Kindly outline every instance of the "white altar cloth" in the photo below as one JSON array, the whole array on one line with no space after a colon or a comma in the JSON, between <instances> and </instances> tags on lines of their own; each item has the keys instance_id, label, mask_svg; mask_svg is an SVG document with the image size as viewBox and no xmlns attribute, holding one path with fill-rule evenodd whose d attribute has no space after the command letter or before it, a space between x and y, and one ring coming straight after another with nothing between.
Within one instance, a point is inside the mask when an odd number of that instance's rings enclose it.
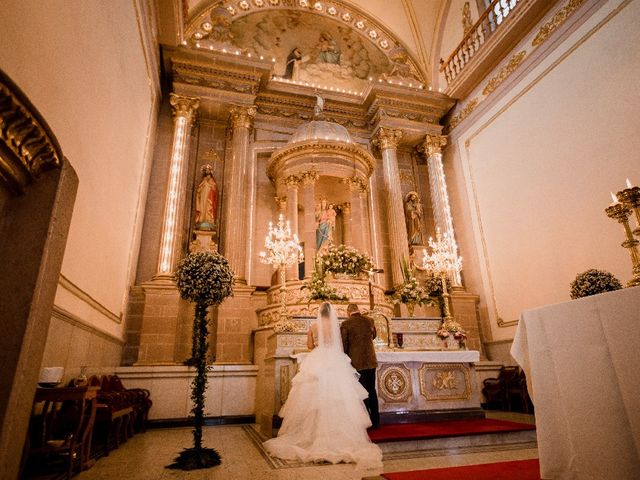
<instances>
[{"instance_id":1,"label":"white altar cloth","mask_svg":"<svg viewBox=\"0 0 640 480\"><path fill-rule=\"evenodd\" d=\"M479 352L471 350L447 351L408 351L399 349L392 351L382 351L376 352L377 360L381 363L411 362L432 363L473 363L479 361ZM303 352L291 355L291 357L296 359L300 364L309 352Z\"/></svg>"},{"instance_id":2,"label":"white altar cloth","mask_svg":"<svg viewBox=\"0 0 640 480\"><path fill-rule=\"evenodd\" d=\"M537 437L542 479L569 480L640 479L640 287L626 289L523 312L516 333L511 350L512 355L525 371L536 410Z\"/></svg>"}]
</instances>

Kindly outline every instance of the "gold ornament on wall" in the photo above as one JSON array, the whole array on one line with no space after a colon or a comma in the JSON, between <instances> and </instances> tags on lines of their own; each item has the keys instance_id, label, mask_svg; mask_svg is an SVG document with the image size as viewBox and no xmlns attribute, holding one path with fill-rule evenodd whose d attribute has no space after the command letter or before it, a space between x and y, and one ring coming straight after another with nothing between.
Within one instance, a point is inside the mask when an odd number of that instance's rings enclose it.
<instances>
[{"instance_id":1,"label":"gold ornament on wall","mask_svg":"<svg viewBox=\"0 0 640 480\"><path fill-rule=\"evenodd\" d=\"M448 131L451 131L471 114L478 105L478 99L474 98L467 103L459 112L450 119L448 126Z\"/></svg>"},{"instance_id":2,"label":"gold ornament on wall","mask_svg":"<svg viewBox=\"0 0 640 480\"><path fill-rule=\"evenodd\" d=\"M513 55L509 61L500 71L497 75L491 78L483 90L483 95L488 95L497 89L500 84L510 76L519 66L523 61L527 53L527 52L523 50Z\"/></svg>"},{"instance_id":3,"label":"gold ornament on wall","mask_svg":"<svg viewBox=\"0 0 640 480\"><path fill-rule=\"evenodd\" d=\"M570 0L566 5L556 12L552 18L541 27L532 42L532 46L538 46L545 42L585 1L586 0Z\"/></svg>"}]
</instances>

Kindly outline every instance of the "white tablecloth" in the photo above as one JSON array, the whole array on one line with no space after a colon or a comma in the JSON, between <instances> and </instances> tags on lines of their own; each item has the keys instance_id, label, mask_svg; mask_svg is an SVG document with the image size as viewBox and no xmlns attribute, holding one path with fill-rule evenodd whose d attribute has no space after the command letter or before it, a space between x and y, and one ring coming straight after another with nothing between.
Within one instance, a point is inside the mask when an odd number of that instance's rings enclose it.
<instances>
[{"instance_id":1,"label":"white tablecloth","mask_svg":"<svg viewBox=\"0 0 640 480\"><path fill-rule=\"evenodd\" d=\"M447 351L409 351L400 349L393 351L382 351L376 352L377 361L381 363L404 362L441 363L474 363L479 361L479 352L471 350ZM290 356L295 359L301 364L308 352L296 353Z\"/></svg>"},{"instance_id":2,"label":"white tablecloth","mask_svg":"<svg viewBox=\"0 0 640 480\"><path fill-rule=\"evenodd\" d=\"M537 435L542 479L578 479L611 480L640 479L640 286L603 294L523 312L511 350L512 355L525 371L536 410Z\"/></svg>"}]
</instances>

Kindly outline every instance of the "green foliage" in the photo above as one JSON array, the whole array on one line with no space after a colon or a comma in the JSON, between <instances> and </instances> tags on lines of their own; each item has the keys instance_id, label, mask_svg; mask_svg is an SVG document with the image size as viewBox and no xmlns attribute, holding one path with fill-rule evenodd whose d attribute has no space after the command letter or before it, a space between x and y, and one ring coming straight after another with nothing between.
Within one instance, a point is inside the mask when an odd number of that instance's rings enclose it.
<instances>
[{"instance_id":1,"label":"green foliage","mask_svg":"<svg viewBox=\"0 0 640 480\"><path fill-rule=\"evenodd\" d=\"M315 269L310 280L301 287L301 289L309 289L309 301L327 301L344 302L349 300L347 296L338 294L336 290L328 285L326 281L326 273L323 267L323 261L316 259L315 264Z\"/></svg>"},{"instance_id":2,"label":"green foliage","mask_svg":"<svg viewBox=\"0 0 640 480\"><path fill-rule=\"evenodd\" d=\"M230 267L226 258L216 252L189 253L178 265L175 276L178 289L182 298L189 301L207 306L220 304L224 299L233 294L233 287L235 280L235 276Z\"/></svg>"},{"instance_id":3,"label":"green foliage","mask_svg":"<svg viewBox=\"0 0 640 480\"><path fill-rule=\"evenodd\" d=\"M202 446L202 429L204 422L205 393L207 384L206 370L207 371L206 359L208 348L208 327L207 310L210 305L218 305L233 293L234 276L225 257L217 253L200 252L187 255L179 264L176 273L176 283L182 298L195 303L195 315L192 336L192 357L187 363L196 368L196 374L192 383L191 399L193 404L194 431L193 429L194 447L183 451L168 468L174 468L186 470L211 467L220 464L220 457L216 451Z\"/></svg>"},{"instance_id":4,"label":"green foliage","mask_svg":"<svg viewBox=\"0 0 640 480\"><path fill-rule=\"evenodd\" d=\"M411 276L401 284L395 286L395 291L392 297L395 304L401 303L406 304L411 303L417 305L433 305L433 301L424 288L420 286L416 278Z\"/></svg>"},{"instance_id":5,"label":"green foliage","mask_svg":"<svg viewBox=\"0 0 640 480\"><path fill-rule=\"evenodd\" d=\"M570 286L570 295L572 299L576 299L584 297L617 290L623 288L621 282L612 274L606 271L594 269L590 269L577 275L575 279Z\"/></svg>"}]
</instances>

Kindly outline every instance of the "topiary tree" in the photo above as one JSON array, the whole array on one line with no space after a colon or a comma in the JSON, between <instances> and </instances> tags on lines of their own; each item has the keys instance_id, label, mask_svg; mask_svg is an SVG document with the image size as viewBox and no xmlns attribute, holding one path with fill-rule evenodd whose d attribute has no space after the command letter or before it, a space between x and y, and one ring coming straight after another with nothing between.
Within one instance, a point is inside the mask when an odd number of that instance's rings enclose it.
<instances>
[{"instance_id":1,"label":"topiary tree","mask_svg":"<svg viewBox=\"0 0 640 480\"><path fill-rule=\"evenodd\" d=\"M591 269L577 275L575 279L570 286L570 295L572 299L576 299L584 297L620 289L624 287L619 280L611 273L603 270Z\"/></svg>"},{"instance_id":2,"label":"topiary tree","mask_svg":"<svg viewBox=\"0 0 640 480\"><path fill-rule=\"evenodd\" d=\"M194 430L193 429L194 447L183 450L168 468L187 470L209 468L220 464L221 460L217 451L211 448L204 448L202 444L202 428L204 424L204 397L207 379L206 374L206 356L208 348L207 310L210 305L219 305L226 298L232 295L235 278L226 258L216 252L200 252L187 255L179 264L176 271L176 283L182 298L195 303L195 312L192 339L192 359L188 362L196 368L196 375L192 383L192 389L191 398L193 402Z\"/></svg>"}]
</instances>

